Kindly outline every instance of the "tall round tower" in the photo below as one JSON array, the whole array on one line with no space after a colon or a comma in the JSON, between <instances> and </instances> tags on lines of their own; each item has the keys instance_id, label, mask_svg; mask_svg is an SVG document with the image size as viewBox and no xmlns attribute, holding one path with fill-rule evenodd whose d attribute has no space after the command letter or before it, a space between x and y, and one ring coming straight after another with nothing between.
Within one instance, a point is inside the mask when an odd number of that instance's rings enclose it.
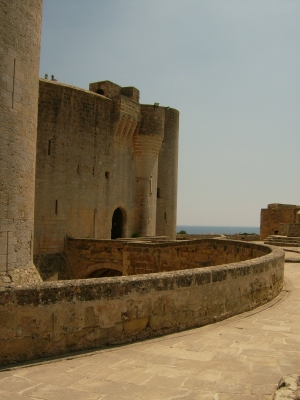
<instances>
[{"instance_id":1,"label":"tall round tower","mask_svg":"<svg viewBox=\"0 0 300 400\"><path fill-rule=\"evenodd\" d=\"M141 115L142 115L140 127L138 132L134 137L135 162L136 168L136 231L143 236L155 236L156 226L156 204L157 178L158 156L164 136L164 126L165 112L163 107L148 105L141 105Z\"/></svg>"},{"instance_id":2,"label":"tall round tower","mask_svg":"<svg viewBox=\"0 0 300 400\"><path fill-rule=\"evenodd\" d=\"M34 210L35 169L37 119L40 45L42 12L42 0L0 0L0 133L1 137L0 148L0 285L7 283L20 284L39 281L40 278L33 264L32 257Z\"/></svg>"},{"instance_id":3,"label":"tall round tower","mask_svg":"<svg viewBox=\"0 0 300 400\"><path fill-rule=\"evenodd\" d=\"M165 114L164 138L158 158L157 199L156 228L156 235L161 236L168 236L172 239L176 238L177 197L178 165L178 150L179 128L179 113L177 110L170 108L166 108Z\"/></svg>"}]
</instances>

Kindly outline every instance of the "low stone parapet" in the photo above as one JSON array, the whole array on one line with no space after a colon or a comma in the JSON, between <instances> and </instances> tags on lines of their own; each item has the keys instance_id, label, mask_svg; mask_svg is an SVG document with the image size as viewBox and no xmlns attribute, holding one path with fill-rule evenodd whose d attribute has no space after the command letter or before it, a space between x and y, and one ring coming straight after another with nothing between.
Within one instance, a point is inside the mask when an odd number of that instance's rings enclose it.
<instances>
[{"instance_id":1,"label":"low stone parapet","mask_svg":"<svg viewBox=\"0 0 300 400\"><path fill-rule=\"evenodd\" d=\"M8 364L30 359L61 354L69 352L129 342L209 324L252 309L269 301L278 295L282 289L284 274L284 250L256 244L240 242L237 246L254 246L258 246L262 255L256 258L231 264L133 276L50 282L19 287L6 286L0 289L0 364ZM220 240L213 239L217 247ZM222 240L222 246L226 245L226 241Z\"/></svg>"},{"instance_id":2,"label":"low stone parapet","mask_svg":"<svg viewBox=\"0 0 300 400\"><path fill-rule=\"evenodd\" d=\"M230 263L243 261L259 257L268 253L270 249L259 244L247 243L234 240L214 239L208 238L184 241L157 242L159 243L141 241L137 238L135 241L86 239L78 238L66 238L65 253L68 267L65 275L72 279L79 279L91 277L95 277L94 274L101 270L108 269L119 271L123 275L135 275L151 273L173 271L226 264Z\"/></svg>"}]
</instances>

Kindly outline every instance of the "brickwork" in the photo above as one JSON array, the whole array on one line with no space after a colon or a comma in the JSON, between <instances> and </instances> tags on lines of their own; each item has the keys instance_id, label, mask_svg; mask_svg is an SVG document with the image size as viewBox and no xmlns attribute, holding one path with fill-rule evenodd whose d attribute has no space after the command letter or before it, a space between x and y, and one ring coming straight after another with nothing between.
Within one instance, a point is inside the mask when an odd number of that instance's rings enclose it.
<instances>
[{"instance_id":1,"label":"brickwork","mask_svg":"<svg viewBox=\"0 0 300 400\"><path fill-rule=\"evenodd\" d=\"M65 251L67 262L67 267L66 274L67 279L80 279L89 277L91 274L100 269L113 269L119 271L123 274L123 258L126 258L126 254L124 254L124 243L121 241L97 240L83 239L74 239L68 238L66 242L66 247Z\"/></svg>"},{"instance_id":2,"label":"brickwork","mask_svg":"<svg viewBox=\"0 0 300 400\"><path fill-rule=\"evenodd\" d=\"M109 269L118 271L123 275L134 275L181 270L220 265L227 263L234 263L252 259L265 255L270 252L270 248L257 244L219 239L206 239L181 242L170 242L158 243L115 241L83 239L72 239L70 238L66 240L66 246L65 251L68 267L67 273L65 275L67 279L78 279L87 278L99 270L99 277L102 270Z\"/></svg>"},{"instance_id":3,"label":"brickwork","mask_svg":"<svg viewBox=\"0 0 300 400\"><path fill-rule=\"evenodd\" d=\"M38 134L37 145L36 201L35 216L35 254L63 252L65 235L93 238L95 234L110 238L110 228L106 229L107 213L98 208L98 196L108 202L112 192L118 184L124 190L124 184L118 177L119 170L112 166L113 138L109 135L110 129L110 115L112 107L112 101L105 97L72 87L41 79L40 85ZM97 221L104 221L100 225ZM124 156L123 163L127 162ZM110 175L106 178L106 172Z\"/></svg>"},{"instance_id":4,"label":"brickwork","mask_svg":"<svg viewBox=\"0 0 300 400\"><path fill-rule=\"evenodd\" d=\"M204 325L225 319L236 314L252 309L269 301L280 293L283 284L284 260L284 250L260 246L261 253L265 252L264 256L239 263L155 274L102 279L78 280L59 282L47 282L40 285L32 285L14 290L8 287L0 289L0 364L6 364L23 360L90 348L129 342ZM250 246L254 249L256 245L249 243L240 244Z\"/></svg>"},{"instance_id":5,"label":"brickwork","mask_svg":"<svg viewBox=\"0 0 300 400\"><path fill-rule=\"evenodd\" d=\"M286 228L286 236L289 237L300 237L300 224L298 223L292 223L290 224L280 224L279 234L285 235L282 232L281 234L282 229L282 225L284 225Z\"/></svg>"},{"instance_id":6,"label":"brickwork","mask_svg":"<svg viewBox=\"0 0 300 400\"><path fill-rule=\"evenodd\" d=\"M279 228L278 235L282 236L286 236L288 235L289 227L290 224L283 223L279 223Z\"/></svg>"},{"instance_id":7,"label":"brickwork","mask_svg":"<svg viewBox=\"0 0 300 400\"><path fill-rule=\"evenodd\" d=\"M89 91L47 80L40 79L38 124L36 194L34 254L64 253L64 237L111 239L112 219L115 210L120 208L122 215L122 237L129 237L136 233L146 236L156 235L157 177L164 174L165 196L164 210L168 211L169 227L166 232L174 238L176 233L177 161L177 150L169 152L163 149L162 160L167 157L175 159L162 162L158 165L158 160L164 138L167 142L165 146L177 149L178 129L178 112L168 108L139 104L139 91L131 86L123 88L109 81L98 82L90 84ZM167 210L168 201L172 204ZM169 174L166 178L166 168Z\"/></svg>"},{"instance_id":8,"label":"brickwork","mask_svg":"<svg viewBox=\"0 0 300 400\"><path fill-rule=\"evenodd\" d=\"M2 0L0 4L1 17L0 26L1 121L0 126L2 138L0 157L1 184L0 233L0 284L15 281L22 284L22 273L26 283L29 279L40 280L33 264L33 255L62 254L64 250L64 240L66 236L110 239L117 237L129 237L134 234L152 236L156 234L156 223L161 224L161 211L157 217L157 182L159 175L166 175L164 157L176 157L168 165L169 179L164 178L165 184L164 225L168 214L168 229L164 229L164 233L175 239L176 231L177 152L162 150L163 138L171 148L178 137L178 118L171 124L167 122L172 113L178 117L178 112L169 108L139 104L139 90L133 87L122 87L110 81L101 81L90 84L89 90L83 90L53 81L41 79L38 87L39 54L42 7L42 0L23 2ZM36 137L38 97L38 133ZM159 153L161 160L158 166ZM167 210L169 201L171 208Z\"/></svg>"},{"instance_id":9,"label":"brickwork","mask_svg":"<svg viewBox=\"0 0 300 400\"><path fill-rule=\"evenodd\" d=\"M272 235L279 234L280 225L278 224L283 223L287 224L296 222L297 213L300 209L300 206L295 205L275 204L269 204L267 209L261 209L260 236L261 240L264 240L267 236Z\"/></svg>"},{"instance_id":10,"label":"brickwork","mask_svg":"<svg viewBox=\"0 0 300 400\"><path fill-rule=\"evenodd\" d=\"M260 235L258 234L232 234L234 235L229 234L223 235L225 234L177 234L176 236L176 240L187 240L200 239L211 238L215 238L219 237L219 238L231 240L256 241L260 241Z\"/></svg>"},{"instance_id":11,"label":"brickwork","mask_svg":"<svg viewBox=\"0 0 300 400\"><path fill-rule=\"evenodd\" d=\"M32 256L33 238L34 200L35 168L38 85L38 80L42 7L42 0L21 1L15 0L1 0L0 5L0 129L1 134L0 161L1 188L0 197L0 285L11 282L19 284L40 279L33 265Z\"/></svg>"}]
</instances>

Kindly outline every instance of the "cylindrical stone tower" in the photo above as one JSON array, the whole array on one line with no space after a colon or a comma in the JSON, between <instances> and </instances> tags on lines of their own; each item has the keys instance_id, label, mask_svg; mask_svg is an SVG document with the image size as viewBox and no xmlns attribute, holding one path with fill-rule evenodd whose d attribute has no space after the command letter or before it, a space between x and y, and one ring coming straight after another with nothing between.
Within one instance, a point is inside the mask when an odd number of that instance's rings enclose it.
<instances>
[{"instance_id":1,"label":"cylindrical stone tower","mask_svg":"<svg viewBox=\"0 0 300 400\"><path fill-rule=\"evenodd\" d=\"M157 180L157 174L158 156L164 135L164 119L165 115L164 108L156 106L146 105L141 105L141 122L138 134L134 135L134 148L135 154L136 176L136 230L143 236L155 236L156 224L156 202Z\"/></svg>"},{"instance_id":2,"label":"cylindrical stone tower","mask_svg":"<svg viewBox=\"0 0 300 400\"><path fill-rule=\"evenodd\" d=\"M158 169L157 192L156 230L156 236L168 236L172 239L176 238L177 197L178 164L178 147L179 125L179 113L177 110L170 108L165 108L164 139L158 157Z\"/></svg>"},{"instance_id":3,"label":"cylindrical stone tower","mask_svg":"<svg viewBox=\"0 0 300 400\"><path fill-rule=\"evenodd\" d=\"M0 285L7 283L21 284L40 281L40 278L33 264L32 255L33 236L36 145L40 45L42 12L42 0L0 0L0 133L1 137L0 148Z\"/></svg>"}]
</instances>

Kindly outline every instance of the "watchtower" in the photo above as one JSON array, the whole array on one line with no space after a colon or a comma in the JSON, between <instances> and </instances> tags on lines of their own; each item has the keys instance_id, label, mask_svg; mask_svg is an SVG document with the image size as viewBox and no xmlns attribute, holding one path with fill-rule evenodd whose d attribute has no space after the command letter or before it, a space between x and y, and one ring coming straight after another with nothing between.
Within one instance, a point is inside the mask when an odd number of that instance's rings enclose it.
<instances>
[{"instance_id":1,"label":"watchtower","mask_svg":"<svg viewBox=\"0 0 300 400\"><path fill-rule=\"evenodd\" d=\"M42 9L42 0L21 1L17 0L1 0L0 5L0 131L1 137L0 160L0 284L13 283L19 284L39 281L40 278L33 264L32 257L34 217L34 199L35 177L36 145L39 67Z\"/></svg>"}]
</instances>

